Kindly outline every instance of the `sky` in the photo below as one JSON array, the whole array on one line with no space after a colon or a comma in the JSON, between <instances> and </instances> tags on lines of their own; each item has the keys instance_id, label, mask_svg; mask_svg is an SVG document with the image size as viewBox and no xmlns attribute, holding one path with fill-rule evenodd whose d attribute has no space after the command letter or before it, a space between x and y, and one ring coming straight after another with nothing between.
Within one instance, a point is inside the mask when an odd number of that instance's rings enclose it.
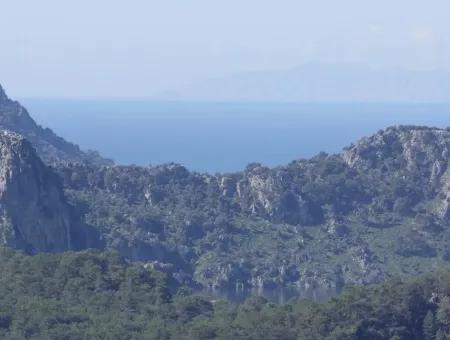
<instances>
[{"instance_id":1,"label":"sky","mask_svg":"<svg viewBox=\"0 0 450 340\"><path fill-rule=\"evenodd\" d=\"M361 63L377 68L395 68L450 71L450 1L446 0L326 0L188 0L82 0L72 1L50 0L0 0L0 82L12 97L152 98L163 92L211 78L258 70L287 69L311 62L336 63Z\"/></svg>"}]
</instances>

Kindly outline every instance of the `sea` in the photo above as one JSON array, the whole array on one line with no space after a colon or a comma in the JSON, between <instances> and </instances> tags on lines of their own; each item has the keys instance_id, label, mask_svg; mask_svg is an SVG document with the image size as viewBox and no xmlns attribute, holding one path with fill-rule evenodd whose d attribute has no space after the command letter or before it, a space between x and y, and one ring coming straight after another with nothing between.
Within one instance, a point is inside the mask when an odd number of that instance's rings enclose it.
<instances>
[{"instance_id":1,"label":"sea","mask_svg":"<svg viewBox=\"0 0 450 340\"><path fill-rule=\"evenodd\" d=\"M320 152L336 153L357 140L392 125L421 125L441 127L450 127L450 103L417 104L405 103L246 103L166 102L143 100L37 99L24 98L19 101L27 108L33 118L43 127L48 127L67 140L77 144L83 149L97 150L104 156L112 159L119 164L154 165L171 162L179 163L194 171L212 173L242 171L247 164L257 162L271 167L286 164L293 160L313 157Z\"/></svg>"}]
</instances>

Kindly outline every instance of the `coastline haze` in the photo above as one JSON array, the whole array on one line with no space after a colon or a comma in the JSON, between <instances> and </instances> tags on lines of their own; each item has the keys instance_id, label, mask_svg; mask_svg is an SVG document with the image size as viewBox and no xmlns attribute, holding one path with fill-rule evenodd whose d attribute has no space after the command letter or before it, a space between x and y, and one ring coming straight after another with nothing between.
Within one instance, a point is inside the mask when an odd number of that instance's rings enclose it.
<instances>
[{"instance_id":1,"label":"coastline haze","mask_svg":"<svg viewBox=\"0 0 450 340\"><path fill-rule=\"evenodd\" d=\"M47 0L31 3L21 0L2 4L3 15L0 24L1 37L0 70L2 82L12 97L27 97L152 98L165 91L173 91L212 79L253 71L291 69L310 62L330 64L357 63L381 69L431 70L450 71L450 29L447 16L450 6L447 1L437 0L429 2L400 0L394 3L384 0L374 3L347 0L336 3L324 1L311 2L287 0L281 4L262 0L215 2L196 0L188 2L176 0L166 2L137 0L131 3L101 0L94 2L83 0L68 4Z\"/></svg>"}]
</instances>

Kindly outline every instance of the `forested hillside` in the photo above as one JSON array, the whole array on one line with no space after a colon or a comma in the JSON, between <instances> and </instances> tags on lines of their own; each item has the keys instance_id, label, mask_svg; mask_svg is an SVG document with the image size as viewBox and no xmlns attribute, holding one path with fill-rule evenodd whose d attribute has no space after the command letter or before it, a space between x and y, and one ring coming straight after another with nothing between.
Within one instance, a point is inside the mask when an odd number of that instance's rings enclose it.
<instances>
[{"instance_id":1,"label":"forested hillside","mask_svg":"<svg viewBox=\"0 0 450 340\"><path fill-rule=\"evenodd\" d=\"M117 250L130 259L141 261L156 261L180 280L218 288L247 287L271 287L293 285L305 288L318 287L334 290L346 284L364 284L381 282L394 275L410 276L448 265L450 234L450 169L448 165L450 149L450 130L406 126L389 128L358 142L336 155L321 154L311 159L295 161L286 166L271 169L258 164L251 164L243 172L213 175L191 172L181 165L171 164L153 167L97 167L77 165L57 169L64 181L67 198L87 223L101 231L108 246Z\"/></svg>"},{"instance_id":2,"label":"forested hillside","mask_svg":"<svg viewBox=\"0 0 450 340\"><path fill-rule=\"evenodd\" d=\"M349 289L340 297L324 304L316 304L301 300L293 300L284 305L275 305L260 297L250 298L241 306L192 294L188 289L170 290L164 274L137 264L128 264L115 253L88 252L55 254L42 254L30 257L11 250L0 249L0 338L5 339L43 339L48 340L75 339L257 339L387 339L410 340L448 339L450 335L450 273L446 271L428 275L410 282L392 280L383 285L370 287Z\"/></svg>"}]
</instances>

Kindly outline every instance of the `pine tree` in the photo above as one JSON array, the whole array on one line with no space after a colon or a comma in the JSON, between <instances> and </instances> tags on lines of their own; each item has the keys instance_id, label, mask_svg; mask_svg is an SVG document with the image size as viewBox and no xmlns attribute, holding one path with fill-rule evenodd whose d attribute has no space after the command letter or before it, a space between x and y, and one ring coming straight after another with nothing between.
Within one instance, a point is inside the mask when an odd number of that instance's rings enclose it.
<instances>
[{"instance_id":1,"label":"pine tree","mask_svg":"<svg viewBox=\"0 0 450 340\"><path fill-rule=\"evenodd\" d=\"M434 340L436 336L436 332L437 330L435 317L432 311L429 310L426 315L423 321L423 326L422 326L424 338L426 340Z\"/></svg>"}]
</instances>

